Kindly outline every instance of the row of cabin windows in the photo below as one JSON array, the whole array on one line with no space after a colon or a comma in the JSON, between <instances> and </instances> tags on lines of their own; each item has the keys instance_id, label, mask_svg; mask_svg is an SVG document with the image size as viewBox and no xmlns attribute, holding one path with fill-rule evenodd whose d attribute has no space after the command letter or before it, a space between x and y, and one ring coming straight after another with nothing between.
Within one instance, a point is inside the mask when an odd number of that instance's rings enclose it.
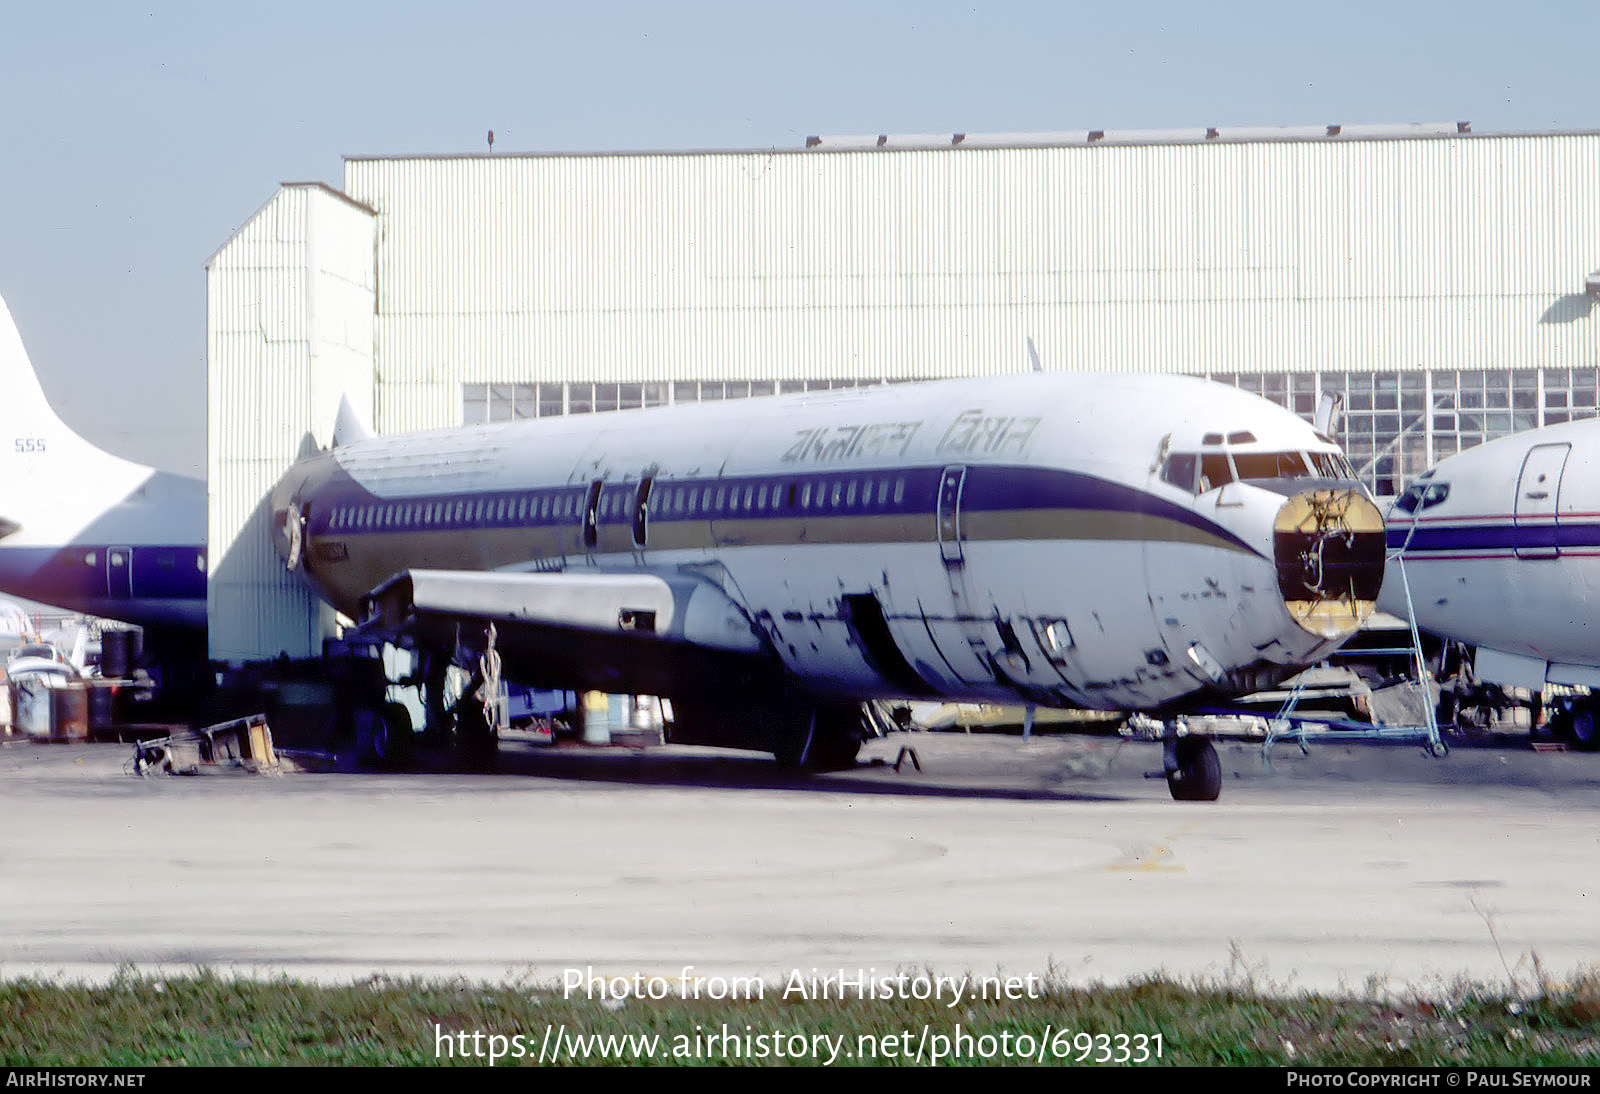
<instances>
[{"instance_id":1,"label":"row of cabin windows","mask_svg":"<svg viewBox=\"0 0 1600 1094\"><path fill-rule=\"evenodd\" d=\"M335 507L330 520L331 529L337 531L357 530L362 531L417 525L428 527L450 527L487 521L494 522L560 519L575 519L582 495L568 494L531 497L461 500L441 502L352 505Z\"/></svg>"},{"instance_id":2,"label":"row of cabin windows","mask_svg":"<svg viewBox=\"0 0 1600 1094\"><path fill-rule=\"evenodd\" d=\"M662 487L646 508L659 519L744 513L776 512L784 508L811 511L849 509L904 504L906 478L863 476L777 483ZM446 501L335 506L330 519L331 531L368 531L410 526L451 527L482 523L576 521L583 506L583 493L566 491L559 494ZM628 517L636 505L637 488L603 490L596 506L600 520Z\"/></svg>"},{"instance_id":3,"label":"row of cabin windows","mask_svg":"<svg viewBox=\"0 0 1600 1094\"><path fill-rule=\"evenodd\" d=\"M649 512L658 519L711 514L764 513L786 509L813 510L881 507L889 504L900 505L904 502L906 482L903 477L807 480L797 483L748 484L742 486L666 487L659 492L659 505L651 504Z\"/></svg>"}]
</instances>

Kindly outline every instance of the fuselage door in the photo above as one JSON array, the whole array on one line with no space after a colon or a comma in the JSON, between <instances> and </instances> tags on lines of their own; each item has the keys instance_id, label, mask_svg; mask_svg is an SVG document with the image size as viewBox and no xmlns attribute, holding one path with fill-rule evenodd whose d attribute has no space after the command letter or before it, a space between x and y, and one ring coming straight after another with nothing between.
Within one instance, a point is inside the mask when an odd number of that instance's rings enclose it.
<instances>
[{"instance_id":1,"label":"fuselage door","mask_svg":"<svg viewBox=\"0 0 1600 1094\"><path fill-rule=\"evenodd\" d=\"M1515 530L1514 537L1516 555L1520 558L1555 558L1559 555L1557 506L1562 475L1570 450L1570 444L1552 444L1533 447L1525 458L1517 484L1514 513Z\"/></svg>"},{"instance_id":2,"label":"fuselage door","mask_svg":"<svg viewBox=\"0 0 1600 1094\"><path fill-rule=\"evenodd\" d=\"M943 560L948 565L960 564L963 560L960 521L960 501L966 470L964 466L945 467L941 480L938 499L938 533Z\"/></svg>"},{"instance_id":3,"label":"fuselage door","mask_svg":"<svg viewBox=\"0 0 1600 1094\"><path fill-rule=\"evenodd\" d=\"M107 549L106 560L107 594L112 599L130 599L132 595L132 548L124 546L112 546Z\"/></svg>"}]
</instances>

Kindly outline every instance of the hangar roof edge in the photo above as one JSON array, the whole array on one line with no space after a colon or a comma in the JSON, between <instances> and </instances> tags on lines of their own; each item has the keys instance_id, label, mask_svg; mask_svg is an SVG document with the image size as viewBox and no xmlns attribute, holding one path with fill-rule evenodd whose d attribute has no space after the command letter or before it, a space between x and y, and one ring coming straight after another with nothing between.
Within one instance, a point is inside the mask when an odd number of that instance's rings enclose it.
<instances>
[{"instance_id":1,"label":"hangar roof edge","mask_svg":"<svg viewBox=\"0 0 1600 1094\"><path fill-rule=\"evenodd\" d=\"M342 156L345 163L424 160L464 160L805 154L833 152L873 152L992 149L1072 148L1265 143L1308 143L1331 144L1383 141L1514 138L1587 137L1600 136L1600 129L1473 131L1469 122L1277 127L1220 127L1148 130L1081 130L1033 133L977 133L821 136L808 136L804 147L780 147L608 150L573 150L383 154L354 154Z\"/></svg>"}]
</instances>

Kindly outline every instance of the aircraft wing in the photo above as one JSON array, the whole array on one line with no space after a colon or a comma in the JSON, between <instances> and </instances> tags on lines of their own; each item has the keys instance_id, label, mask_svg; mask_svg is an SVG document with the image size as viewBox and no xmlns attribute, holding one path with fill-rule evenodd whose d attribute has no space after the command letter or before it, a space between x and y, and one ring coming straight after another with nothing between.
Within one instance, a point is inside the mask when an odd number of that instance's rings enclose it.
<instances>
[{"instance_id":1,"label":"aircraft wing","mask_svg":"<svg viewBox=\"0 0 1600 1094\"><path fill-rule=\"evenodd\" d=\"M0 516L0 539L4 539L18 531L22 526L18 523Z\"/></svg>"},{"instance_id":2,"label":"aircraft wing","mask_svg":"<svg viewBox=\"0 0 1600 1094\"><path fill-rule=\"evenodd\" d=\"M535 573L496 571L407 570L395 576L366 596L363 629L391 638L410 634L446 648L463 647L482 653L490 643L490 624L503 678L526 685L668 696L708 686L736 692L763 691L779 684L782 666L755 624L729 595L711 581L693 574L664 576L654 573Z\"/></svg>"}]
</instances>

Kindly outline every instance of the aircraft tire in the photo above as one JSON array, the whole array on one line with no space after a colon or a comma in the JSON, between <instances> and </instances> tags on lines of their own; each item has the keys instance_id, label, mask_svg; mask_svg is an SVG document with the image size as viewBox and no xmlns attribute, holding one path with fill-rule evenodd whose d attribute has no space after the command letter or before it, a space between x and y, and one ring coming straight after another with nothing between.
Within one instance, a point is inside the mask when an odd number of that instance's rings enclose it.
<instances>
[{"instance_id":1,"label":"aircraft tire","mask_svg":"<svg viewBox=\"0 0 1600 1094\"><path fill-rule=\"evenodd\" d=\"M855 707L817 710L791 733L786 735L774 753L779 766L786 770L814 772L844 770L854 766L863 742L860 710Z\"/></svg>"},{"instance_id":2,"label":"aircraft tire","mask_svg":"<svg viewBox=\"0 0 1600 1094\"><path fill-rule=\"evenodd\" d=\"M479 771L493 770L497 766L498 754L498 734L489 724L480 703L469 699L458 707L455 731L455 752L457 763L466 770Z\"/></svg>"},{"instance_id":3,"label":"aircraft tire","mask_svg":"<svg viewBox=\"0 0 1600 1094\"><path fill-rule=\"evenodd\" d=\"M413 760L415 737L410 712L399 702L387 702L379 708L374 728L373 749L379 766L387 770L408 770Z\"/></svg>"},{"instance_id":4,"label":"aircraft tire","mask_svg":"<svg viewBox=\"0 0 1600 1094\"><path fill-rule=\"evenodd\" d=\"M1186 736L1177 739L1173 746L1174 762L1168 765L1167 779L1172 799L1181 801L1214 801L1219 799L1222 779L1219 759L1214 746L1207 737Z\"/></svg>"},{"instance_id":5,"label":"aircraft tire","mask_svg":"<svg viewBox=\"0 0 1600 1094\"><path fill-rule=\"evenodd\" d=\"M1569 742L1578 749L1585 751L1593 751L1600 747L1600 717L1594 705L1586 703L1576 707L1563 721L1562 728Z\"/></svg>"}]
</instances>

